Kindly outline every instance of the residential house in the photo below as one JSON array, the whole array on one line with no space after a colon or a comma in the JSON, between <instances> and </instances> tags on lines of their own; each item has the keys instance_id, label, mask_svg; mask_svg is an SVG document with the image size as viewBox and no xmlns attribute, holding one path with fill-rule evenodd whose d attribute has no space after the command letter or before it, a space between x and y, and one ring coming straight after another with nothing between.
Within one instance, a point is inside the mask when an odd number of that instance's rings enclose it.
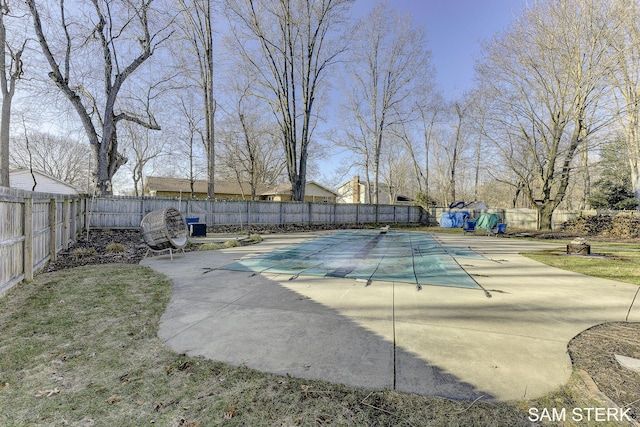
<instances>
[{"instance_id":1,"label":"residential house","mask_svg":"<svg viewBox=\"0 0 640 427\"><path fill-rule=\"evenodd\" d=\"M156 197L187 198L191 197L191 185L189 179L148 176L145 180L143 195ZM251 188L250 184L245 182L241 183L230 181L214 181L215 199L251 200ZM194 198L198 198L202 199L208 197L208 182L205 180L195 180L193 188L194 192ZM257 189L256 193L267 190L265 185L259 185Z\"/></svg>"},{"instance_id":2,"label":"residential house","mask_svg":"<svg viewBox=\"0 0 640 427\"><path fill-rule=\"evenodd\" d=\"M146 177L144 188L144 195L159 197L168 197L175 198L180 197L189 198L191 194L190 180L186 179L159 177ZM251 200L251 189L250 184L245 182L241 183L229 181L218 181L214 182L215 199ZM282 185L271 189L261 184L256 187L256 198L260 200L287 201L292 199L291 185ZM336 203L336 193L312 181L307 183L305 201L327 202ZM195 180L194 185L194 198L207 198L207 180Z\"/></svg>"},{"instance_id":3,"label":"residential house","mask_svg":"<svg viewBox=\"0 0 640 427\"><path fill-rule=\"evenodd\" d=\"M337 191L338 195L337 200L338 203L352 203L369 204L373 202L371 196L373 193L373 183L367 181L365 182L361 181L359 176L355 176L352 180L348 181L339 187ZM378 204L395 204L414 205L415 201L411 198L407 196L399 194L394 194L390 197L389 185L381 182L378 189Z\"/></svg>"},{"instance_id":4,"label":"residential house","mask_svg":"<svg viewBox=\"0 0 640 427\"><path fill-rule=\"evenodd\" d=\"M75 195L80 194L79 190L70 184L42 172L38 171L32 171L25 168L10 171L9 176L9 184L10 188L54 194Z\"/></svg>"},{"instance_id":5,"label":"residential house","mask_svg":"<svg viewBox=\"0 0 640 427\"><path fill-rule=\"evenodd\" d=\"M336 203L337 193L313 181L307 181L305 188L305 193L304 202L310 202ZM260 198L263 200L280 201L291 201L293 198L293 193L291 184L284 184L275 188L265 191L260 194Z\"/></svg>"}]
</instances>

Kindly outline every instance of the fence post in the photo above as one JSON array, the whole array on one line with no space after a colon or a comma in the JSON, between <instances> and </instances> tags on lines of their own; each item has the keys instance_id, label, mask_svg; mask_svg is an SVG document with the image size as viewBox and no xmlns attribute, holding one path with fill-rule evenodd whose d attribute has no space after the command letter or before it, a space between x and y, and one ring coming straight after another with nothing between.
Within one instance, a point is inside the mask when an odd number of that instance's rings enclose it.
<instances>
[{"instance_id":1,"label":"fence post","mask_svg":"<svg viewBox=\"0 0 640 427\"><path fill-rule=\"evenodd\" d=\"M139 225L141 222L145 215L145 200L144 196L145 195L141 196L140 216L139 220L140 218Z\"/></svg>"},{"instance_id":2,"label":"fence post","mask_svg":"<svg viewBox=\"0 0 640 427\"><path fill-rule=\"evenodd\" d=\"M308 202L308 225L311 226L312 224L312 202Z\"/></svg>"},{"instance_id":3,"label":"fence post","mask_svg":"<svg viewBox=\"0 0 640 427\"><path fill-rule=\"evenodd\" d=\"M70 224L72 228L72 232L70 236L70 239L73 243L76 239L77 233L77 210L78 206L77 199L74 197L75 198L71 199L71 203L70 207L71 211Z\"/></svg>"},{"instance_id":4,"label":"fence post","mask_svg":"<svg viewBox=\"0 0 640 427\"><path fill-rule=\"evenodd\" d=\"M85 221L84 227L86 231L90 231L90 216L91 214L90 209L92 208L91 201L90 203L88 196L85 200L84 206L85 212L85 218L84 223Z\"/></svg>"},{"instance_id":5,"label":"fence post","mask_svg":"<svg viewBox=\"0 0 640 427\"><path fill-rule=\"evenodd\" d=\"M62 244L64 249L68 251L69 245L69 200L66 196L63 200L63 219Z\"/></svg>"},{"instance_id":6,"label":"fence post","mask_svg":"<svg viewBox=\"0 0 640 427\"><path fill-rule=\"evenodd\" d=\"M55 262L57 260L56 235L57 230L56 227L56 215L57 211L55 198L51 198L49 204L49 213L50 243L49 247L50 259L51 262Z\"/></svg>"},{"instance_id":7,"label":"fence post","mask_svg":"<svg viewBox=\"0 0 640 427\"><path fill-rule=\"evenodd\" d=\"M85 231L88 231L90 227L90 211L92 206L91 205L91 197L87 197L86 196L84 205L85 213L85 222L84 227Z\"/></svg>"},{"instance_id":8,"label":"fence post","mask_svg":"<svg viewBox=\"0 0 640 427\"><path fill-rule=\"evenodd\" d=\"M207 202L207 218L206 225L209 227L214 227L215 223L215 219L213 213L213 199L208 199Z\"/></svg>"},{"instance_id":9,"label":"fence post","mask_svg":"<svg viewBox=\"0 0 640 427\"><path fill-rule=\"evenodd\" d=\"M33 281L33 267L34 263L33 260L33 202L32 198L24 198L24 205L23 230L25 239L24 242L24 250L23 261L24 277L26 281Z\"/></svg>"}]
</instances>

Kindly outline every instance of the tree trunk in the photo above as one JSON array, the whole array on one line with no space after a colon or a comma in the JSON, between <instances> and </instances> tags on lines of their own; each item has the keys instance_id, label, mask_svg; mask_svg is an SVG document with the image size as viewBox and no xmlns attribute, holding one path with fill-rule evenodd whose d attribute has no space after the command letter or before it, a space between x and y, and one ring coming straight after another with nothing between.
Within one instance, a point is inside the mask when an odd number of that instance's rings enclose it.
<instances>
[{"instance_id":1,"label":"tree trunk","mask_svg":"<svg viewBox=\"0 0 640 427\"><path fill-rule=\"evenodd\" d=\"M376 143L374 150L374 159L372 167L373 169L373 185L372 196L373 198L371 202L376 205L379 204L379 183L381 151L382 144L383 140L382 135L384 124L384 116L381 120L375 137Z\"/></svg>"},{"instance_id":2,"label":"tree trunk","mask_svg":"<svg viewBox=\"0 0 640 427\"><path fill-rule=\"evenodd\" d=\"M590 209L591 187L591 178L589 164L589 146L588 142L585 138L583 141L584 146L582 147L581 158L582 165L583 169L583 186L583 194L580 206L580 209Z\"/></svg>"},{"instance_id":3,"label":"tree trunk","mask_svg":"<svg viewBox=\"0 0 640 427\"><path fill-rule=\"evenodd\" d=\"M15 85L17 80L21 78L23 73L21 57L25 47L26 41L23 44L21 48L17 49L8 48L8 43L6 39L6 28L4 22L4 15L10 11L5 1L3 0L0 4L0 80L2 100L2 106L0 128L0 186L10 187L9 176L10 124L12 100L15 92ZM5 63L8 56L10 60L9 64Z\"/></svg>"},{"instance_id":4,"label":"tree trunk","mask_svg":"<svg viewBox=\"0 0 640 427\"><path fill-rule=\"evenodd\" d=\"M210 3L207 1L207 9L205 17L206 39L205 55L206 57L206 94L205 101L207 104L205 108L207 125L208 171L208 195L210 199L215 198L215 187L214 183L215 175L215 116L217 105L213 91L213 46L211 22L211 12Z\"/></svg>"},{"instance_id":5,"label":"tree trunk","mask_svg":"<svg viewBox=\"0 0 640 427\"><path fill-rule=\"evenodd\" d=\"M552 230L552 219L553 213L555 209L554 202L552 201L547 201L537 207L538 215L539 229L548 231Z\"/></svg>"},{"instance_id":6,"label":"tree trunk","mask_svg":"<svg viewBox=\"0 0 640 427\"><path fill-rule=\"evenodd\" d=\"M639 203L636 209L640 210L640 160L636 159L631 159L631 176L632 188L636 198L639 202Z\"/></svg>"},{"instance_id":7,"label":"tree trunk","mask_svg":"<svg viewBox=\"0 0 640 427\"><path fill-rule=\"evenodd\" d=\"M12 97L10 94L3 94L1 119L0 128L0 186L9 187L9 152L10 130L11 107Z\"/></svg>"}]
</instances>

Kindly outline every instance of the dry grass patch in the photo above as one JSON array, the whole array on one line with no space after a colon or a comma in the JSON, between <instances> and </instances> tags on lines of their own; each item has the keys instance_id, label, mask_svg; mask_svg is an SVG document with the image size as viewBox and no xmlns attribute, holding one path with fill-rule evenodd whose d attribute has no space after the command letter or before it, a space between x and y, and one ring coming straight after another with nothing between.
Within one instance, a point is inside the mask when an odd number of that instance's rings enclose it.
<instances>
[{"instance_id":1,"label":"dry grass patch","mask_svg":"<svg viewBox=\"0 0 640 427\"><path fill-rule=\"evenodd\" d=\"M554 250L526 253L522 255L551 266L562 269L592 276L640 285L640 245L630 244L591 244L592 256L579 256L575 255L567 256L564 252L566 248L559 248Z\"/></svg>"}]
</instances>

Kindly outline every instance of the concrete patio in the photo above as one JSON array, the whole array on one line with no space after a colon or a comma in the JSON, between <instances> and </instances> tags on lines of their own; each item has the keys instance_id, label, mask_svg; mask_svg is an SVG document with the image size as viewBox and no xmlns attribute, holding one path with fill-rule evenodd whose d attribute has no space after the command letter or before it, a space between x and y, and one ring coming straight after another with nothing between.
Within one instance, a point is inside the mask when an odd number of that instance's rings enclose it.
<instances>
[{"instance_id":1,"label":"concrete patio","mask_svg":"<svg viewBox=\"0 0 640 427\"><path fill-rule=\"evenodd\" d=\"M238 260L317 237L323 233L265 235L265 240L257 245L214 251L190 252L171 261L168 256L149 257L141 263L170 277L174 284L173 295L161 322L159 336L174 350L279 374L326 380L366 388L384 388L425 395L462 399L511 400L544 395L566 382L571 372L571 364L566 350L568 341L581 331L602 322L625 320L638 286L599 279L552 268L521 256L518 252L557 247L558 243L538 243L521 239L445 234L434 235L443 246L469 247L486 258L458 260L463 269L488 292L440 286L424 286L420 292L411 284L375 281L369 286L352 279L302 276L290 281L290 275L258 274L217 269ZM640 302L636 302L629 315L629 321L640 321Z\"/></svg>"}]
</instances>

